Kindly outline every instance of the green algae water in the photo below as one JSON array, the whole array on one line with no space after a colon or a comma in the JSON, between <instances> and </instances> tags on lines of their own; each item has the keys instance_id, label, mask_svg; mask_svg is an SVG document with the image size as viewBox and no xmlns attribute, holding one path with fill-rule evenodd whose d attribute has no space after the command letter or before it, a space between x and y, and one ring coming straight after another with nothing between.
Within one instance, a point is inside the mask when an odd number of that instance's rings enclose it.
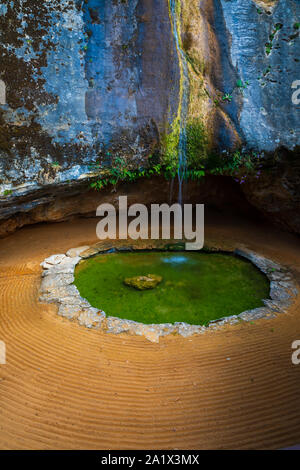
<instances>
[{"instance_id":1,"label":"green algae water","mask_svg":"<svg viewBox=\"0 0 300 470\"><path fill-rule=\"evenodd\" d=\"M217 253L209 254L202 252L129 252L119 253L103 254L80 263L75 272L75 283L82 297L86 298L92 306L104 310L107 315L133 320L147 324L152 323L164 323L185 322L190 324L205 325L210 321L226 316L238 314L246 310L262 306L262 299L269 297L269 281L252 263L231 255ZM124 284L124 279L139 276L146 276L150 274L154 274L162 277L162 281L154 289L141 291Z\"/></svg>"}]
</instances>

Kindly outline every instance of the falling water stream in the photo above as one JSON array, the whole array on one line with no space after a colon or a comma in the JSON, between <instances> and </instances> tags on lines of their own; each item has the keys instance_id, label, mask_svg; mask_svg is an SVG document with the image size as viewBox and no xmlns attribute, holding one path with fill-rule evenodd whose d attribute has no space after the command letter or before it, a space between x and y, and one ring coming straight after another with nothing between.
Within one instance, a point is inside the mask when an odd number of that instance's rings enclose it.
<instances>
[{"instance_id":1,"label":"falling water stream","mask_svg":"<svg viewBox=\"0 0 300 470\"><path fill-rule=\"evenodd\" d=\"M178 181L179 185L178 196L178 200L179 204L182 204L183 183L185 178L186 170L187 136L186 127L189 102L189 78L187 60L184 52L182 49L181 44L179 27L180 23L180 18L178 18L177 2L182 0L169 0L172 23L172 27L178 53L180 64L181 75L180 94L180 101L179 105L180 113L180 129L178 151Z\"/></svg>"}]
</instances>

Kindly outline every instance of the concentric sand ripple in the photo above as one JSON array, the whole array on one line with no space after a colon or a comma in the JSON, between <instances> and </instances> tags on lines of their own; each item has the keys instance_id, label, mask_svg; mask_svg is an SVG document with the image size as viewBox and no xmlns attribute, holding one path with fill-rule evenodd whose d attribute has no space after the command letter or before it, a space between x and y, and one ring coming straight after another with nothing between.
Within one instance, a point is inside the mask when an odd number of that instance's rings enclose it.
<instances>
[{"instance_id":1,"label":"concentric sand ripple","mask_svg":"<svg viewBox=\"0 0 300 470\"><path fill-rule=\"evenodd\" d=\"M95 243L95 221L91 219L56 224L28 227L0 242L0 339L7 343L7 365L0 365L0 449L122 449L155 448L174 449L213 448L280 448L300 442L300 367L291 364L291 343L300 337L300 308L298 302L288 312L273 319L225 327L220 330L189 338L174 336L161 338L159 344L154 344L141 337L122 335L111 335L96 331L91 331L56 316L56 306L39 304L37 299L41 273L40 262L52 253L64 252L70 247ZM240 243L291 268L299 281L300 276L299 247L297 238L276 232L273 228L242 226L227 220L225 225L212 223L206 227L206 237L213 237L217 246L224 238L234 246Z\"/></svg>"}]
</instances>

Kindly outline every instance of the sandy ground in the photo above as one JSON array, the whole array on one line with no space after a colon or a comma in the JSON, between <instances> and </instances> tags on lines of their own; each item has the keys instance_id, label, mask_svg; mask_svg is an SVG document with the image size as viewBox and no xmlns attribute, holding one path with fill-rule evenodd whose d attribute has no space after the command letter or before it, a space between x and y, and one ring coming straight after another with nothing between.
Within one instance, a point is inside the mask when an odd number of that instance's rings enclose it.
<instances>
[{"instance_id":1,"label":"sandy ground","mask_svg":"<svg viewBox=\"0 0 300 470\"><path fill-rule=\"evenodd\" d=\"M69 248L94 242L96 221L92 219L80 219L69 222L27 227L0 242L0 339L7 343L7 365L0 365L0 449L131 449L280 448L300 442L300 367L291 364L291 343L300 337L300 306L297 302L286 315L280 315L274 319L225 327L220 330L189 338L171 336L160 340L160 344L153 344L143 338L124 335L117 336L88 330L56 316L56 307L40 304L38 298L41 270L39 263L48 255L65 251ZM270 226L215 217L206 221L206 238L222 244L225 240L233 245L243 244L292 268L300 282L300 261L299 238L282 233Z\"/></svg>"}]
</instances>

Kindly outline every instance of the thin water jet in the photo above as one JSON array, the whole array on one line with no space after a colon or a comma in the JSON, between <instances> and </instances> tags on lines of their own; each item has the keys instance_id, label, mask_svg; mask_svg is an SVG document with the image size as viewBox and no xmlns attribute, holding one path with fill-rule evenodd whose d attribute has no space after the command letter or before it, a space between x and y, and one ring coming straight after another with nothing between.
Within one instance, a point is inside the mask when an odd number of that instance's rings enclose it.
<instances>
[{"instance_id":1,"label":"thin water jet","mask_svg":"<svg viewBox=\"0 0 300 470\"><path fill-rule=\"evenodd\" d=\"M180 91L179 116L179 132L178 155L178 203L182 205L183 201L183 184L186 176L187 156L187 133L186 128L189 103L189 77L187 61L186 57L181 45L180 28L180 7L179 9L180 0L169 0L172 23L172 28L178 54L178 58L180 63L180 72L181 76Z\"/></svg>"}]
</instances>

